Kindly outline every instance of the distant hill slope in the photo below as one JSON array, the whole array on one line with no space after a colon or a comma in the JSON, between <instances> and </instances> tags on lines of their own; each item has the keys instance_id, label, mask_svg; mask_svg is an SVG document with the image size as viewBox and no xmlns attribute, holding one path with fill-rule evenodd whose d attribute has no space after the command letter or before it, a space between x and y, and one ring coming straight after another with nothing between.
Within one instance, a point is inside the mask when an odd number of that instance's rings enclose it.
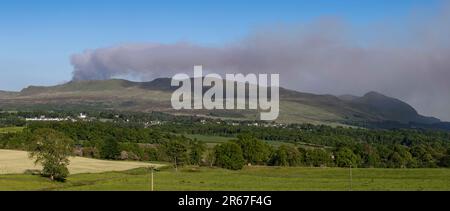
<instances>
[{"instance_id":1,"label":"distant hill slope","mask_svg":"<svg viewBox=\"0 0 450 211\"><path fill-rule=\"evenodd\" d=\"M436 118L430 117L426 117L419 115L417 111L411 106L404 102L394 98L388 97L379 93L375 92L370 92L364 95L365 96L349 99L346 100L354 105L360 108L360 110L376 115L378 115L382 118L389 120L393 120L398 121L402 123L407 123L412 122L430 124L439 122L440 120Z\"/></svg>"},{"instance_id":2,"label":"distant hill slope","mask_svg":"<svg viewBox=\"0 0 450 211\"><path fill-rule=\"evenodd\" d=\"M258 111L250 110L199 110L177 111L171 109L170 100L172 92L176 87L170 87L171 78L161 78L148 82L135 82L118 79L99 81L73 81L65 84L47 87L35 86L28 87L19 92L0 92L0 109L29 109L33 110L40 109L109 109L146 112L153 111L160 111L183 115L201 115L213 117L248 119L259 119ZM419 115L414 108L402 101L373 92L368 93L362 97L350 96L350 95L338 97L331 95L319 95L301 92L280 88L280 115L277 122L325 124L333 125L346 124L354 122L368 122L397 121L403 123L415 122L424 124L439 123L438 119Z\"/></svg>"}]
</instances>

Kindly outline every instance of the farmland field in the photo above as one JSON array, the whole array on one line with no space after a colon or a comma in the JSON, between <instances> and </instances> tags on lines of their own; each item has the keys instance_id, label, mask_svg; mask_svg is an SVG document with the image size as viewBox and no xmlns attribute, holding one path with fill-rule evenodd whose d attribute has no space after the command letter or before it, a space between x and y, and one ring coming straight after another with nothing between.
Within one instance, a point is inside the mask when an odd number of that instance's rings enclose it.
<instances>
[{"instance_id":1,"label":"farmland field","mask_svg":"<svg viewBox=\"0 0 450 211\"><path fill-rule=\"evenodd\" d=\"M197 167L186 167L176 171L171 168L163 168L159 171L155 172L154 181L156 191L169 190L308 190L350 190L349 169L338 168L266 167L252 166L239 171L234 171L215 168ZM148 170L144 168L140 168L126 171L98 173L87 173L70 175L66 183L52 182L48 179L35 175L18 174L6 175L0 175L0 190L100 190L104 191L111 190L125 190L130 191L135 190L146 191L150 190L150 178ZM450 190L450 169L352 169L352 190Z\"/></svg>"},{"instance_id":2,"label":"farmland field","mask_svg":"<svg viewBox=\"0 0 450 211\"><path fill-rule=\"evenodd\" d=\"M142 162L114 161L101 160L79 157L70 157L70 165L68 166L70 173L76 174L81 173L94 173L110 171L122 171L142 167L150 166L154 166L159 167L163 165L159 164L155 164ZM33 160L28 159L28 153L24 151L8 150L0 150L0 174L19 174L24 172L28 170L37 170L41 168L40 166L35 166Z\"/></svg>"},{"instance_id":3,"label":"farmland field","mask_svg":"<svg viewBox=\"0 0 450 211\"><path fill-rule=\"evenodd\" d=\"M209 135L191 134L181 134L188 138L192 139L196 139L199 141L205 142L206 143L210 146L214 146L221 143L224 143L231 140L236 139L235 137L226 137ZM285 141L267 141L265 142L272 146L277 147L281 145L294 145L291 143L289 143Z\"/></svg>"},{"instance_id":4,"label":"farmland field","mask_svg":"<svg viewBox=\"0 0 450 211\"><path fill-rule=\"evenodd\" d=\"M224 137L207 135L193 134L181 134L191 139L196 139L200 141L205 142L210 144L214 144L223 143L236 138L231 137Z\"/></svg>"},{"instance_id":5,"label":"farmland field","mask_svg":"<svg viewBox=\"0 0 450 211\"><path fill-rule=\"evenodd\" d=\"M25 128L23 127L3 127L1 128L0 129L0 133L13 133L20 132Z\"/></svg>"}]
</instances>

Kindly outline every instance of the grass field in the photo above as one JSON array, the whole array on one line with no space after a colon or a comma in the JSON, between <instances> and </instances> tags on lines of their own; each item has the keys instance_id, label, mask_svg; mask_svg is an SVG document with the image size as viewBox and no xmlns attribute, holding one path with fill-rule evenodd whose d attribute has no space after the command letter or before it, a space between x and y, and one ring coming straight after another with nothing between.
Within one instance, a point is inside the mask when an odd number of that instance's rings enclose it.
<instances>
[{"instance_id":1,"label":"grass field","mask_svg":"<svg viewBox=\"0 0 450 211\"><path fill-rule=\"evenodd\" d=\"M262 167L252 166L239 171L233 171L215 168L204 168L188 167L181 169L177 172L170 168L163 169L155 173L154 178L155 191L170 190L275 190L350 190L349 170L340 168L298 168L276 167ZM140 168L121 172L89 173L71 175L65 183L52 182L45 178L35 175L16 174L10 175L0 175L0 190L100 190L104 191L113 190L124 190L131 191L138 190L145 191L150 190L150 177L147 169ZM450 169L353 169L352 190L450 190Z\"/></svg>"},{"instance_id":2,"label":"grass field","mask_svg":"<svg viewBox=\"0 0 450 211\"><path fill-rule=\"evenodd\" d=\"M450 169L352 169L352 182L350 183L349 169L339 168L271 167L251 166L239 171L233 171L217 168L195 167L185 167L176 172L174 169L166 167L162 164L155 164L140 162L108 161L76 157L71 159L69 167L71 174L65 183L53 182L38 175L24 174L25 170L39 169L27 156L27 152L8 150L0 150L0 190L150 190L150 182L148 169L142 168L151 165L161 168L155 174L155 190L351 190L378 190L450 190Z\"/></svg>"},{"instance_id":3,"label":"grass field","mask_svg":"<svg viewBox=\"0 0 450 211\"><path fill-rule=\"evenodd\" d=\"M208 135L192 134L183 134L184 136L189 138L192 139L196 139L203 142L207 143L208 146L213 147L218 144L226 142L237 138L229 137L225 137ZM290 143L287 141L267 141L265 142L274 147L278 147L281 145L295 145L299 147L308 148L326 148L326 146L317 145L306 143L296 141L298 142L296 144Z\"/></svg>"},{"instance_id":4,"label":"grass field","mask_svg":"<svg viewBox=\"0 0 450 211\"><path fill-rule=\"evenodd\" d=\"M221 143L226 142L233 139L236 139L232 137L228 137L212 136L207 135L191 134L182 134L186 137L192 139L196 139L203 142L210 143Z\"/></svg>"},{"instance_id":5,"label":"grass field","mask_svg":"<svg viewBox=\"0 0 450 211\"><path fill-rule=\"evenodd\" d=\"M196 139L199 141L205 142L206 143L210 146L214 146L218 144L226 142L237 138L231 137L225 137L208 135L192 134L182 134L186 137L192 139ZM285 142L279 141L265 141L270 145L277 147L281 145L292 145L292 143Z\"/></svg>"},{"instance_id":6,"label":"grass field","mask_svg":"<svg viewBox=\"0 0 450 211\"><path fill-rule=\"evenodd\" d=\"M25 128L23 127L2 127L4 128L0 128L0 133L13 133L20 132Z\"/></svg>"},{"instance_id":7,"label":"grass field","mask_svg":"<svg viewBox=\"0 0 450 211\"><path fill-rule=\"evenodd\" d=\"M70 173L74 174L83 173L94 173L112 171L122 171L142 167L150 166L154 166L159 167L163 165L158 164L139 162L117 161L111 161L92 159L80 157L71 157L70 160L70 165L68 166ZM28 153L24 151L8 150L0 150L0 174L18 174L23 173L27 170L38 170L42 167L38 166L35 166L33 160L28 159Z\"/></svg>"}]
</instances>

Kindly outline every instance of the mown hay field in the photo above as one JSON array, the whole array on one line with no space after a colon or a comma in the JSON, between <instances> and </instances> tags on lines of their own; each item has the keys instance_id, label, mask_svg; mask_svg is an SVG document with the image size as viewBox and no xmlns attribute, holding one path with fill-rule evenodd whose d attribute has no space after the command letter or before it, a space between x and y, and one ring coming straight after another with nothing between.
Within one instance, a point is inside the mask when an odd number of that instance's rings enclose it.
<instances>
[{"instance_id":1,"label":"mown hay field","mask_svg":"<svg viewBox=\"0 0 450 211\"><path fill-rule=\"evenodd\" d=\"M146 167L150 166L159 167L163 165L158 164L143 162L117 161L111 161L94 159L79 157L70 157L70 165L68 166L70 174L89 173L96 173L114 171L123 171L142 167ZM33 160L29 159L28 153L24 151L10 150L4 150L0 149L0 174L21 174L28 170L40 170L42 166L35 165Z\"/></svg>"}]
</instances>

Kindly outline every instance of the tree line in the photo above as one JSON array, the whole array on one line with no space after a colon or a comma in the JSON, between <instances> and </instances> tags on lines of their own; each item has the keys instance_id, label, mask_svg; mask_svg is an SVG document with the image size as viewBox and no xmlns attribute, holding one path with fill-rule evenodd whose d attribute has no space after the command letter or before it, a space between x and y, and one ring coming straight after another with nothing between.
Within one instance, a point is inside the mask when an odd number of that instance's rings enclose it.
<instances>
[{"instance_id":1,"label":"tree line","mask_svg":"<svg viewBox=\"0 0 450 211\"><path fill-rule=\"evenodd\" d=\"M283 128L273 128L249 126L236 126L221 124L179 123L167 124L146 128L139 124L130 123L90 122L68 122L39 122L29 123L23 132L0 134L0 148L26 149L35 137L36 131L42 129L50 129L62 134L73 142L75 155L103 159L124 160L160 161L173 162L175 167L182 165L200 165L217 166L232 169L238 169L245 165L304 166L322 166L382 168L422 168L449 167L449 133L437 131L403 130L370 130L366 129L305 125L293 125ZM204 142L181 135L185 133L228 136L230 141L209 148ZM280 141L286 143L276 147L269 145L270 141Z\"/></svg>"}]
</instances>

